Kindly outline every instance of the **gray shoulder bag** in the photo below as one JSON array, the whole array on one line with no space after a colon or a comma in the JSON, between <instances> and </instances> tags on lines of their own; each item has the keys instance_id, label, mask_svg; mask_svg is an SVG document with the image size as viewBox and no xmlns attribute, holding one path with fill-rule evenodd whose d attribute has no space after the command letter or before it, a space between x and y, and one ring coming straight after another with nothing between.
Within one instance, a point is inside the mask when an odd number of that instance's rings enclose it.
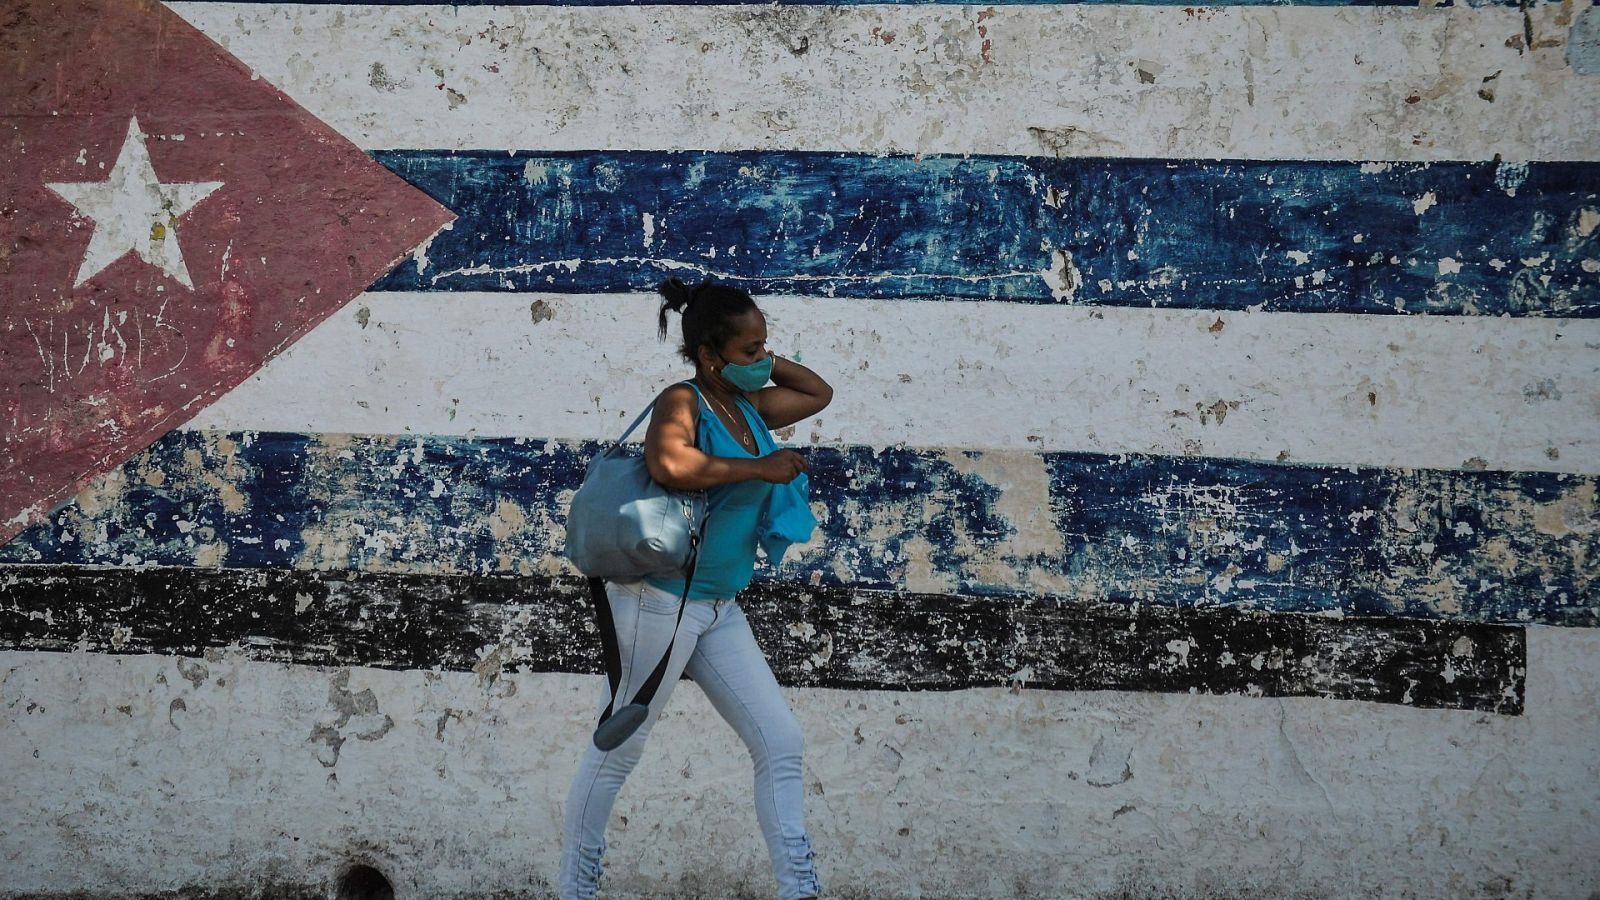
<instances>
[{"instance_id":1,"label":"gray shoulder bag","mask_svg":"<svg viewBox=\"0 0 1600 900\"><path fill-rule=\"evenodd\" d=\"M651 479L642 455L624 447L625 440L654 409L653 401L633 422L613 446L601 452L589 465L582 485L573 498L567 524L566 555L588 580L612 697L593 734L594 745L603 752L617 748L631 736L648 716L648 707L663 679L687 602L707 516L705 491L672 491ZM630 702L617 708L621 674L620 650L605 588L605 580L629 581L653 574L672 574L686 574L673 636L664 654ZM705 407L696 390L698 408Z\"/></svg>"}]
</instances>

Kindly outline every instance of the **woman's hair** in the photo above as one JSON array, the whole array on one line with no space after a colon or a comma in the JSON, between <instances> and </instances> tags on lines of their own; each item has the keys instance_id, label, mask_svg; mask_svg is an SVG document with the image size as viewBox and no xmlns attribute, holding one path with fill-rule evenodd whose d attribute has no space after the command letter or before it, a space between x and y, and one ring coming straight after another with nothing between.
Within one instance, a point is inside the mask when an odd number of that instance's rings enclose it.
<instances>
[{"instance_id":1,"label":"woman's hair","mask_svg":"<svg viewBox=\"0 0 1600 900\"><path fill-rule=\"evenodd\" d=\"M742 289L705 281L691 287L673 276L657 286L664 299L658 318L658 337L665 341L668 329L667 311L672 310L681 314L682 342L678 352L689 362L696 363L698 347L708 345L718 352L737 333L736 320L758 308L750 294Z\"/></svg>"}]
</instances>

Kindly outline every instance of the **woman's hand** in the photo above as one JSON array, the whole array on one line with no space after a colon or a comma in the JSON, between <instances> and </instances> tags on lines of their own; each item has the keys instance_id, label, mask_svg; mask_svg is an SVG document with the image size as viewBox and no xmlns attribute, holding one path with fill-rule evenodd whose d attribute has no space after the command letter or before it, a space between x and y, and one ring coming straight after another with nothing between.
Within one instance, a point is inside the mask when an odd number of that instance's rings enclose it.
<instances>
[{"instance_id":1,"label":"woman's hand","mask_svg":"<svg viewBox=\"0 0 1600 900\"><path fill-rule=\"evenodd\" d=\"M776 484L788 484L810 468L806 458L795 449L781 448L759 460L761 479Z\"/></svg>"},{"instance_id":2,"label":"woman's hand","mask_svg":"<svg viewBox=\"0 0 1600 900\"><path fill-rule=\"evenodd\" d=\"M833 395L832 388L818 375L803 365L774 354L773 385L746 396L751 400L767 426L772 429L784 427L816 414L830 403Z\"/></svg>"}]
</instances>

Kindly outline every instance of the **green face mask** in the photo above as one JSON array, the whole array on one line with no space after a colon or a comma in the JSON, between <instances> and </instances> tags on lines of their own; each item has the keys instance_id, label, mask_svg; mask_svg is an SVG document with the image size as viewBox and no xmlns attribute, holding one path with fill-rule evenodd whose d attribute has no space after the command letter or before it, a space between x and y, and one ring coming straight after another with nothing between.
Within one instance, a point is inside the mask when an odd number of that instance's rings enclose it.
<instances>
[{"instance_id":1,"label":"green face mask","mask_svg":"<svg viewBox=\"0 0 1600 900\"><path fill-rule=\"evenodd\" d=\"M770 353L756 364L740 365L726 362L719 374L735 387L744 392L752 392L760 389L767 384L770 379L773 367L773 357Z\"/></svg>"}]
</instances>

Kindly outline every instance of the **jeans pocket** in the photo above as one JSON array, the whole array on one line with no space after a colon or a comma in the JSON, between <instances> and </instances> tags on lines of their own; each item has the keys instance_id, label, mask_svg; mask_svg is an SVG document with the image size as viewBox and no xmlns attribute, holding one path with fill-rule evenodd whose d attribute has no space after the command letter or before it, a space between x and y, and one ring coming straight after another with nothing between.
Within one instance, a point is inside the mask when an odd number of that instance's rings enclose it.
<instances>
[{"instance_id":1,"label":"jeans pocket","mask_svg":"<svg viewBox=\"0 0 1600 900\"><path fill-rule=\"evenodd\" d=\"M640 611L648 613L677 616L680 602L680 596L647 584L644 584L639 594L638 602Z\"/></svg>"}]
</instances>

